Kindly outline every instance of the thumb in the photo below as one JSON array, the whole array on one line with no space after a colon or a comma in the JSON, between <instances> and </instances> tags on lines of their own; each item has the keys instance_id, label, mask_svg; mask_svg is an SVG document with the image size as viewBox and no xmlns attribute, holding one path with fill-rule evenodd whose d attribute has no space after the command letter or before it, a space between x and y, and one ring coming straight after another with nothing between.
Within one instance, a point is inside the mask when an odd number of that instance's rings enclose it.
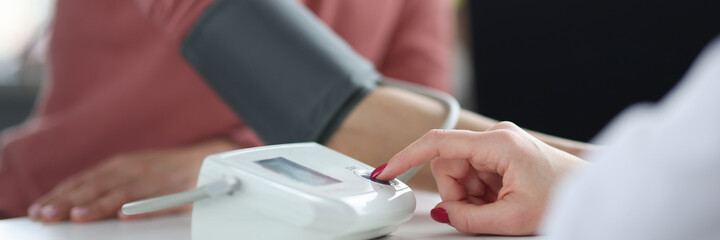
<instances>
[{"instance_id":1,"label":"thumb","mask_svg":"<svg viewBox=\"0 0 720 240\"><path fill-rule=\"evenodd\" d=\"M519 213L519 209L512 207L512 203L504 201L499 201L487 204L478 205L465 201L443 201L437 205L433 211L438 212L443 212L437 208L446 210L448 223L461 232L469 233L484 234L513 235L519 235L516 228L516 223L521 222L522 218L522 214L515 214ZM435 220L436 215L432 216Z\"/></svg>"}]
</instances>

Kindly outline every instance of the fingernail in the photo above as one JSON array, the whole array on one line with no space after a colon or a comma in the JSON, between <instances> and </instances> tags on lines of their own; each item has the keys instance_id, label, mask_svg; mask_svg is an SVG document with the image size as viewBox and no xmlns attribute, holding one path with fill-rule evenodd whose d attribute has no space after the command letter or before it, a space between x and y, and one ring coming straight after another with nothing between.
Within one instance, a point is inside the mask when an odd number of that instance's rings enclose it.
<instances>
[{"instance_id":1,"label":"fingernail","mask_svg":"<svg viewBox=\"0 0 720 240\"><path fill-rule=\"evenodd\" d=\"M118 210L117 214L116 214L118 218L118 219L122 220L126 220L129 219L129 216L123 213L122 210Z\"/></svg>"},{"instance_id":2,"label":"fingernail","mask_svg":"<svg viewBox=\"0 0 720 240\"><path fill-rule=\"evenodd\" d=\"M442 208L436 207L430 211L430 214L433 220L434 220L441 223L449 223L449 218L448 214L446 210Z\"/></svg>"},{"instance_id":3,"label":"fingernail","mask_svg":"<svg viewBox=\"0 0 720 240\"><path fill-rule=\"evenodd\" d=\"M375 178L380 174L381 174L383 170L384 170L387 165L387 163L385 163L381 165L374 170L371 174L371 178Z\"/></svg>"},{"instance_id":4,"label":"fingernail","mask_svg":"<svg viewBox=\"0 0 720 240\"><path fill-rule=\"evenodd\" d=\"M71 218L73 218L73 220L78 219L83 219L87 217L89 213L89 212L88 208L84 207L73 207L71 210Z\"/></svg>"},{"instance_id":5,"label":"fingernail","mask_svg":"<svg viewBox=\"0 0 720 240\"><path fill-rule=\"evenodd\" d=\"M57 217L58 213L58 210L53 206L46 206L41 208L40 213L44 219L49 220L51 220Z\"/></svg>"},{"instance_id":6,"label":"fingernail","mask_svg":"<svg viewBox=\"0 0 720 240\"><path fill-rule=\"evenodd\" d=\"M28 209L28 216L33 219L34 219L38 218L40 213L41 207L39 204L32 204Z\"/></svg>"}]
</instances>

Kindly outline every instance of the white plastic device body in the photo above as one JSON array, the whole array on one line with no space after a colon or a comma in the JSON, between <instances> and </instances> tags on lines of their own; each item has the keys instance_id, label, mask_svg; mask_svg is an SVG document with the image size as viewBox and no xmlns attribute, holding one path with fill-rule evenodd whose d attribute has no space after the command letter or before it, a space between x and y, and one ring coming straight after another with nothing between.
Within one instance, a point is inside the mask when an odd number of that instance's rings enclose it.
<instances>
[{"instance_id":1,"label":"white plastic device body","mask_svg":"<svg viewBox=\"0 0 720 240\"><path fill-rule=\"evenodd\" d=\"M234 178L240 183L231 194L201 200L194 203L192 215L192 239L226 239L230 238L257 239L367 239L379 237L393 232L399 225L412 217L416 205L414 193L407 185L398 180L382 183L370 180L368 176L374 168L316 143L296 143L261 147L233 151L207 156L201 168L197 187L223 179Z\"/></svg>"}]
</instances>

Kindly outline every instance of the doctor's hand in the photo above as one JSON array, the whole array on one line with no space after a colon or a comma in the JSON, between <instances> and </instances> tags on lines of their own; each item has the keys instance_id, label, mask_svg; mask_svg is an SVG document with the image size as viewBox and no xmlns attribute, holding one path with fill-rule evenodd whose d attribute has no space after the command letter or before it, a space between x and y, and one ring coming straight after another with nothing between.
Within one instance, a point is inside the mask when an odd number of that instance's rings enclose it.
<instances>
[{"instance_id":1,"label":"doctor's hand","mask_svg":"<svg viewBox=\"0 0 720 240\"><path fill-rule=\"evenodd\" d=\"M577 166L586 164L583 160L548 145L535 138L512 123L502 122L483 132L448 130L433 130L394 156L387 164L376 169L372 175L383 181L393 179L411 168L430 162L433 175L435 177L442 200L431 212L431 216L437 221L449 224L461 232L485 234L514 235L531 235L536 233L551 189L557 180Z\"/></svg>"},{"instance_id":2,"label":"doctor's hand","mask_svg":"<svg viewBox=\"0 0 720 240\"><path fill-rule=\"evenodd\" d=\"M239 148L234 143L224 139L217 139L184 148L145 151L119 155L111 158L85 171L70 177L59 184L49 193L35 201L28 210L29 217L47 222L61 221L69 219L75 222L86 222L100 220L117 216L122 220L140 218L190 210L192 206L188 205L148 214L129 216L124 215L118 211L123 204L132 201L188 190L195 186L201 164L206 155L231 150Z\"/></svg>"}]
</instances>

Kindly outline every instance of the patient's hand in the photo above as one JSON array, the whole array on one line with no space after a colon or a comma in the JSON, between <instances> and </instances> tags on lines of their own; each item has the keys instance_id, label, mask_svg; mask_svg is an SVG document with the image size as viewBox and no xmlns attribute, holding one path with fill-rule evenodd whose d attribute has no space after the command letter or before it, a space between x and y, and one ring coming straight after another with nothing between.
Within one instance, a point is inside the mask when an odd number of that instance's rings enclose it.
<instances>
[{"instance_id":1,"label":"patient's hand","mask_svg":"<svg viewBox=\"0 0 720 240\"><path fill-rule=\"evenodd\" d=\"M121 219L142 218L154 215L159 215L190 210L189 205L169 209L153 213L133 216L126 216L119 212L120 207L127 202L188 190L194 187L202 161L207 155L239 148L234 143L224 139L216 139L191 146L181 148L144 151L119 155L101 163L81 173L70 177L56 186L53 190L36 201L28 210L30 218L47 222L60 221L70 219L75 222L84 222L100 220L117 216Z\"/></svg>"}]
</instances>

